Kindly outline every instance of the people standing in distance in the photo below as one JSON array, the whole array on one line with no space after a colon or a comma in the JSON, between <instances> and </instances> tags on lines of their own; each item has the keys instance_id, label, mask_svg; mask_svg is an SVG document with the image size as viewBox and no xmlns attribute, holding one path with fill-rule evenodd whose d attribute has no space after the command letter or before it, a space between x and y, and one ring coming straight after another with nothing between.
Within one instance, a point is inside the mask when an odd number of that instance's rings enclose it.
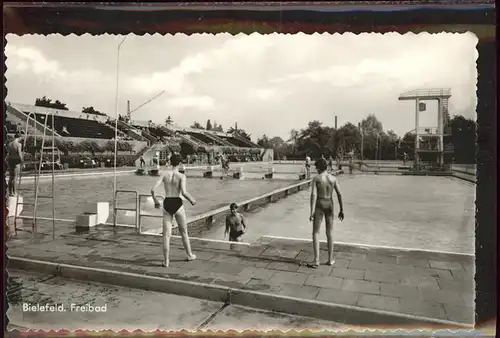
<instances>
[{"instance_id":1,"label":"people standing in distance","mask_svg":"<svg viewBox=\"0 0 500 338\"><path fill-rule=\"evenodd\" d=\"M310 158L308 154L307 154L305 158L305 165L306 175L306 179L309 179L310 177L311 158Z\"/></svg>"},{"instance_id":2,"label":"people standing in distance","mask_svg":"<svg viewBox=\"0 0 500 338\"><path fill-rule=\"evenodd\" d=\"M7 159L9 174L9 179L8 183L9 195L11 197L16 195L16 189L15 185L16 179L21 173L21 165L23 161L23 154L22 145L20 141L20 134L16 133L13 140L7 144L7 149L8 153L7 155Z\"/></svg>"}]
</instances>

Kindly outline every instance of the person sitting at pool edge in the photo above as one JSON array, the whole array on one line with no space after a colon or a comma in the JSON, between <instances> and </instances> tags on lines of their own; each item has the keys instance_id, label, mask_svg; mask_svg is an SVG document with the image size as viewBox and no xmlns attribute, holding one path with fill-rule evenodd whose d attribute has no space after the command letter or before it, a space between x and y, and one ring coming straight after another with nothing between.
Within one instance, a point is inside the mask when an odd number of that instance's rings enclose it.
<instances>
[{"instance_id":1,"label":"person sitting at pool edge","mask_svg":"<svg viewBox=\"0 0 500 338\"><path fill-rule=\"evenodd\" d=\"M316 269L319 265L319 255L320 251L319 244L319 232L323 216L325 220L328 249L328 258L327 265L333 265L335 261L333 255L333 235L334 209L333 192L336 192L340 207L338 217L341 221L344 219L342 199L337 179L327 172L327 161L323 159L318 159L315 164L319 175L314 177L312 184L310 203L310 219L313 223L313 240L314 262L308 266Z\"/></svg>"},{"instance_id":2,"label":"person sitting at pool edge","mask_svg":"<svg viewBox=\"0 0 500 338\"><path fill-rule=\"evenodd\" d=\"M224 239L229 232L229 241L234 242L241 242L241 236L245 233L246 225L243 217L238 211L238 205L235 203L231 203L230 208L230 214L226 216L226 228L224 234Z\"/></svg>"},{"instance_id":3,"label":"person sitting at pool edge","mask_svg":"<svg viewBox=\"0 0 500 338\"><path fill-rule=\"evenodd\" d=\"M173 219L175 217L179 228L180 234L182 238L182 242L188 256L187 260L191 261L197 258L192 252L187 230L187 218L181 195L185 197L192 205L196 204L195 199L187 192L186 185L186 176L178 171L182 160L181 156L176 154L172 156L171 161L172 169L168 171L163 172L151 191L152 198L155 204L155 208L160 208L161 204L156 197L155 190L163 183L165 191L165 197L163 201L163 249L164 261L162 265L165 267L169 267L169 261L170 241Z\"/></svg>"}]
</instances>

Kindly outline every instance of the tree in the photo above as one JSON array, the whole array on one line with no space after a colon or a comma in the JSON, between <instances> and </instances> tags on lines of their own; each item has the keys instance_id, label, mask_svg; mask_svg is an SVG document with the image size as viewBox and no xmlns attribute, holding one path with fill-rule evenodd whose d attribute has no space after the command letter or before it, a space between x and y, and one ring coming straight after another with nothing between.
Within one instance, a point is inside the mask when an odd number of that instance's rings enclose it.
<instances>
[{"instance_id":1,"label":"tree","mask_svg":"<svg viewBox=\"0 0 500 338\"><path fill-rule=\"evenodd\" d=\"M280 137L274 137L270 139L269 138L269 143L271 146L271 148L276 149L282 148L285 144L284 140Z\"/></svg>"},{"instance_id":2,"label":"tree","mask_svg":"<svg viewBox=\"0 0 500 338\"><path fill-rule=\"evenodd\" d=\"M264 134L262 137L257 140L257 144L263 148L271 148L271 146L269 138Z\"/></svg>"},{"instance_id":3,"label":"tree","mask_svg":"<svg viewBox=\"0 0 500 338\"><path fill-rule=\"evenodd\" d=\"M412 131L405 133L405 134L401 140L400 147L401 151L407 154L409 159L412 160L414 159L415 148L415 144L416 134Z\"/></svg>"},{"instance_id":4,"label":"tree","mask_svg":"<svg viewBox=\"0 0 500 338\"><path fill-rule=\"evenodd\" d=\"M301 156L308 154L316 158L320 157L321 155L330 156L334 156L335 138L335 132L333 128L329 127L323 127L321 122L317 121L310 121L306 129L302 129L298 137L297 148L298 153Z\"/></svg>"},{"instance_id":5,"label":"tree","mask_svg":"<svg viewBox=\"0 0 500 338\"><path fill-rule=\"evenodd\" d=\"M352 123L348 122L338 129L335 136L336 145L335 150L335 154L338 155L352 151L359 153L361 152L361 134L358 128ZM365 150L364 156L366 153L366 147Z\"/></svg>"},{"instance_id":6,"label":"tree","mask_svg":"<svg viewBox=\"0 0 500 338\"><path fill-rule=\"evenodd\" d=\"M387 137L390 142L398 142L399 138L399 136L392 130L388 130L386 134Z\"/></svg>"},{"instance_id":7,"label":"tree","mask_svg":"<svg viewBox=\"0 0 500 338\"><path fill-rule=\"evenodd\" d=\"M361 121L361 127L363 131L364 135L369 135L380 134L383 132L383 128L382 123L378 120L374 114L369 114L366 118Z\"/></svg>"},{"instance_id":8,"label":"tree","mask_svg":"<svg viewBox=\"0 0 500 338\"><path fill-rule=\"evenodd\" d=\"M218 125L217 124L215 120L214 119L214 123L212 129L213 130L217 130Z\"/></svg>"},{"instance_id":9,"label":"tree","mask_svg":"<svg viewBox=\"0 0 500 338\"><path fill-rule=\"evenodd\" d=\"M99 111L94 109L95 108L91 106L89 107L82 107L82 113L94 115L106 116L107 115Z\"/></svg>"},{"instance_id":10,"label":"tree","mask_svg":"<svg viewBox=\"0 0 500 338\"><path fill-rule=\"evenodd\" d=\"M217 128L212 129L219 132L224 132L222 125L218 125Z\"/></svg>"},{"instance_id":11,"label":"tree","mask_svg":"<svg viewBox=\"0 0 500 338\"><path fill-rule=\"evenodd\" d=\"M204 128L199 122L195 121L190 127L196 129L204 129Z\"/></svg>"},{"instance_id":12,"label":"tree","mask_svg":"<svg viewBox=\"0 0 500 338\"><path fill-rule=\"evenodd\" d=\"M172 125L173 123L173 118L172 120L171 116L168 116L166 120L165 121L165 125L168 126Z\"/></svg>"},{"instance_id":13,"label":"tree","mask_svg":"<svg viewBox=\"0 0 500 338\"><path fill-rule=\"evenodd\" d=\"M293 154L295 155L297 150L298 142L300 134L299 130L293 129L290 131L290 139L287 141L291 141L293 144Z\"/></svg>"},{"instance_id":14,"label":"tree","mask_svg":"<svg viewBox=\"0 0 500 338\"><path fill-rule=\"evenodd\" d=\"M476 163L475 155L476 151L476 123L472 120L459 115L455 115L450 121L451 135L444 140L444 144L451 143L454 145L454 157L456 163L467 164L471 164Z\"/></svg>"},{"instance_id":15,"label":"tree","mask_svg":"<svg viewBox=\"0 0 500 338\"><path fill-rule=\"evenodd\" d=\"M65 103L63 103L58 100L54 102L50 99L45 96L41 97L43 98L36 98L35 102L35 106L50 108L64 110L68 110Z\"/></svg>"},{"instance_id":16,"label":"tree","mask_svg":"<svg viewBox=\"0 0 500 338\"><path fill-rule=\"evenodd\" d=\"M212 125L210 121L210 119L208 119L206 125L206 130L212 130Z\"/></svg>"}]
</instances>

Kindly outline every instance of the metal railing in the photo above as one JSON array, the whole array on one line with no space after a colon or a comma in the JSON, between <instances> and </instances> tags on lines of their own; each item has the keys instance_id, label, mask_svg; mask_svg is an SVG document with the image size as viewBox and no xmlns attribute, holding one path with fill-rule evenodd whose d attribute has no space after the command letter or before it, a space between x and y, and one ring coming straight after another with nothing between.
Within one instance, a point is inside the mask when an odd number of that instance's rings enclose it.
<instances>
[{"instance_id":1,"label":"metal railing","mask_svg":"<svg viewBox=\"0 0 500 338\"><path fill-rule=\"evenodd\" d=\"M432 144L424 143L420 143L418 149L419 151L423 150L434 151L453 152L454 150L454 145L452 144L446 144L444 145L442 150L440 150L438 144Z\"/></svg>"},{"instance_id":2,"label":"metal railing","mask_svg":"<svg viewBox=\"0 0 500 338\"><path fill-rule=\"evenodd\" d=\"M451 95L451 89L447 88L430 88L426 89L417 89L413 90L400 94L399 99L411 98L411 99L415 98L438 97L445 98L449 98Z\"/></svg>"},{"instance_id":3,"label":"metal railing","mask_svg":"<svg viewBox=\"0 0 500 338\"><path fill-rule=\"evenodd\" d=\"M121 210L122 211L130 211L135 212L136 215L135 220L135 226L136 230L139 230L139 224L140 204L140 200L139 195L137 190L116 190L115 192L113 208L113 226L115 227L117 224L117 211ZM135 208L129 208L119 207L117 206L118 202L118 201L117 197L119 193L135 194L136 203Z\"/></svg>"},{"instance_id":4,"label":"metal railing","mask_svg":"<svg viewBox=\"0 0 500 338\"><path fill-rule=\"evenodd\" d=\"M137 215L138 233L142 235L142 217L157 218L163 218L163 215L161 214L156 215L146 214L141 213L140 208L141 202L144 197L149 198L147 197L151 197L151 195L145 194L142 194L138 195L138 202L137 211L138 209ZM160 199L164 199L164 197L162 196L156 196ZM174 228L174 226L171 227Z\"/></svg>"}]
</instances>

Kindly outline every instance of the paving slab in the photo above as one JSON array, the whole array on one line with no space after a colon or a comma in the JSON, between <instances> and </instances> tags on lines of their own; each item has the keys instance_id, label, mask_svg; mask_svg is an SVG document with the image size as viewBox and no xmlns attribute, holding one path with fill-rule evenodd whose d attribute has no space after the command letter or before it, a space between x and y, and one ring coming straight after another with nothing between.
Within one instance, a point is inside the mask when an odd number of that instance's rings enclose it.
<instances>
[{"instance_id":1,"label":"paving slab","mask_svg":"<svg viewBox=\"0 0 500 338\"><path fill-rule=\"evenodd\" d=\"M304 309L320 308L326 304L339 304L372 311L380 310L398 314L472 324L468 319L473 317L474 296L473 273L473 262L468 256L452 255L447 256L440 253L427 252L429 267L422 267L426 252L399 251L343 245L335 245L335 266L321 265L317 270L305 267L302 257L312 257L312 246L302 241L269 238L250 246L241 246L232 251L227 243L208 243L192 242L193 251L197 254L198 260L187 262L180 239L173 239L171 245L172 256L170 268L162 268L161 237L133 235L133 229L113 231L101 225L96 230L86 234L68 232L55 239L17 239L16 246L9 246L8 252L9 256L84 267L134 273L144 276L158 277L260 293L255 299L268 295L283 302L316 301L317 305L308 304ZM369 322L373 324L374 317L360 311L357 323ZM330 318L342 322L348 320L345 312L331 311L331 317L336 313L343 318ZM295 259L288 254L281 258L277 256L286 247L287 252L295 252ZM382 258L377 261L376 256L379 251ZM386 257L398 257L395 261ZM436 263L432 269L430 260Z\"/></svg>"},{"instance_id":2,"label":"paving slab","mask_svg":"<svg viewBox=\"0 0 500 338\"><path fill-rule=\"evenodd\" d=\"M11 270L8 288L9 306L7 313L9 320L6 337L16 336L12 330L23 332L30 330L54 330L65 329L73 331L78 329L89 330L107 329L117 331L125 329L131 331L139 329L144 331L217 330L297 330L336 331L348 329L362 330L362 327L350 327L340 323L255 309L246 307L231 305L227 306L222 303L175 295L95 283L86 283L40 274ZM34 304L41 301L62 304L66 310L70 310L71 304L88 304L99 305L106 304L106 311L99 313L67 311L63 313L27 312L22 310L22 302ZM24 332L18 336L27 336Z\"/></svg>"}]
</instances>

